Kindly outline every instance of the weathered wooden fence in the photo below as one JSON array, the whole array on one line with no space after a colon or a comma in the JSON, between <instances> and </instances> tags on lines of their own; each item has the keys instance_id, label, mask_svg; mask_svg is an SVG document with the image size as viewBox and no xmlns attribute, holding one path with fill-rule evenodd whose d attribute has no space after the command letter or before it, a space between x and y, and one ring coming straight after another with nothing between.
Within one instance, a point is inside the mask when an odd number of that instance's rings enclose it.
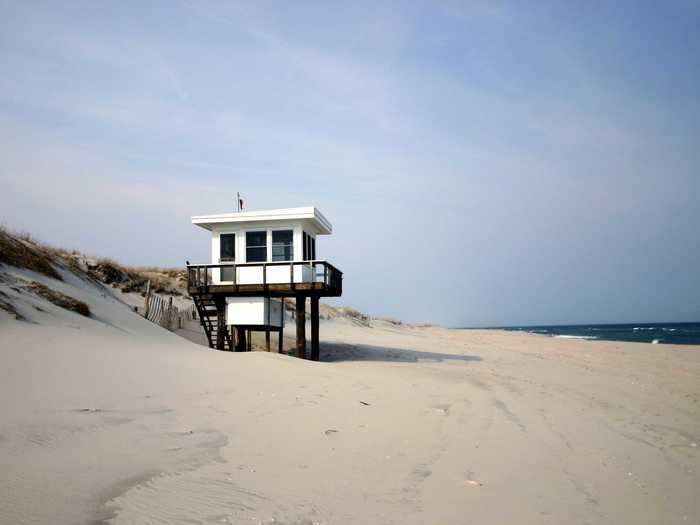
<instances>
[{"instance_id":1,"label":"weathered wooden fence","mask_svg":"<svg viewBox=\"0 0 700 525\"><path fill-rule=\"evenodd\" d=\"M194 304L187 308L179 308L173 305L173 297L166 298L162 296L151 293L150 281L148 281L146 294L143 309L137 307L135 310L150 321L163 327L171 331L183 328L185 321L193 320L197 320L197 313Z\"/></svg>"}]
</instances>

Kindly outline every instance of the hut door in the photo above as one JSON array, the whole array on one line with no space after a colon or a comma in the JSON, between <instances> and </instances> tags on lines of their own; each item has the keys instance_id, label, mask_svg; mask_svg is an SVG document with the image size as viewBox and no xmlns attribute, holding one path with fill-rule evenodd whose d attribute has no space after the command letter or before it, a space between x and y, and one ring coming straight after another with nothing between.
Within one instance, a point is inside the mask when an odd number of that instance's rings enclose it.
<instances>
[{"instance_id":1,"label":"hut door","mask_svg":"<svg viewBox=\"0 0 700 525\"><path fill-rule=\"evenodd\" d=\"M235 261L235 233L230 233L228 234L220 234L220 252L219 263L231 263ZM221 281L234 281L234 268L222 268L221 273Z\"/></svg>"}]
</instances>

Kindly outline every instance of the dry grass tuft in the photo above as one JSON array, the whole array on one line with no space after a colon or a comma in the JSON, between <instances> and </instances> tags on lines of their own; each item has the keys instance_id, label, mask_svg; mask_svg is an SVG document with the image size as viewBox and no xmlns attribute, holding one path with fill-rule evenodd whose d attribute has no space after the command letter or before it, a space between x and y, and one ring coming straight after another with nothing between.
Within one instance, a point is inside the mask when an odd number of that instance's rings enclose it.
<instances>
[{"instance_id":1,"label":"dry grass tuft","mask_svg":"<svg viewBox=\"0 0 700 525\"><path fill-rule=\"evenodd\" d=\"M54 290L36 281L33 281L25 287L28 290L59 307L66 309L87 317L90 317L90 311L87 304L79 300L62 293Z\"/></svg>"},{"instance_id":2,"label":"dry grass tuft","mask_svg":"<svg viewBox=\"0 0 700 525\"><path fill-rule=\"evenodd\" d=\"M124 292L135 292L145 295L148 280L154 293L181 296L186 286L186 274L185 269L149 267L128 267L108 258L90 257L76 250L68 250L52 246L36 240L28 233L10 232L0 226L0 263L33 270L53 278L62 280L53 265L60 267L66 267L75 274L81 277L88 277L107 285L120 289Z\"/></svg>"},{"instance_id":3,"label":"dry grass tuft","mask_svg":"<svg viewBox=\"0 0 700 525\"><path fill-rule=\"evenodd\" d=\"M51 256L41 249L31 237L27 234L12 235L3 228L0 227L0 262L6 264L17 267L29 269L58 280L63 280L51 263Z\"/></svg>"},{"instance_id":4,"label":"dry grass tuft","mask_svg":"<svg viewBox=\"0 0 700 525\"><path fill-rule=\"evenodd\" d=\"M403 322L399 320L393 318L387 317L376 317L375 320L385 322L392 325L397 326L402 326Z\"/></svg>"},{"instance_id":5,"label":"dry grass tuft","mask_svg":"<svg viewBox=\"0 0 700 525\"><path fill-rule=\"evenodd\" d=\"M97 260L95 265L90 265L88 268L89 273L98 280L106 284L120 284L126 282L128 279L128 273L126 269L118 263L108 258L101 258Z\"/></svg>"},{"instance_id":6,"label":"dry grass tuft","mask_svg":"<svg viewBox=\"0 0 700 525\"><path fill-rule=\"evenodd\" d=\"M147 281L151 280L151 289L155 293L180 296L183 292L178 288L184 288L183 283L186 283L186 275L184 270L150 267L133 267L122 265L113 260L106 258L100 258L93 264L88 265L88 273L93 277L101 282L120 288L125 293L133 292L145 295Z\"/></svg>"},{"instance_id":7,"label":"dry grass tuft","mask_svg":"<svg viewBox=\"0 0 700 525\"><path fill-rule=\"evenodd\" d=\"M350 307L340 307L336 309L340 315L351 319L363 324L369 325L370 318L366 315L357 310Z\"/></svg>"}]
</instances>

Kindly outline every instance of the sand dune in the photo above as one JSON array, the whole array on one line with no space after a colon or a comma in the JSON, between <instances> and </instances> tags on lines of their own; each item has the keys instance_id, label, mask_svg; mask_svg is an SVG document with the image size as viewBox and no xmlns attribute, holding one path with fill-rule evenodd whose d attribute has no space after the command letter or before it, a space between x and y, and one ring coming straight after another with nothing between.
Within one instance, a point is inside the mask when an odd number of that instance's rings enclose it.
<instances>
[{"instance_id":1,"label":"sand dune","mask_svg":"<svg viewBox=\"0 0 700 525\"><path fill-rule=\"evenodd\" d=\"M9 269L9 277L41 281L89 304L93 317L86 318L0 284L27 321L19 321L0 311L0 522L5 523L581 523L698 523L700 516L697 488L700 480L700 348L564 340L524 334L405 327L379 322L364 328L342 319L321 323L322 363L262 352L237 354L207 350L141 319L107 289L64 272L64 283L30 272Z\"/></svg>"}]
</instances>

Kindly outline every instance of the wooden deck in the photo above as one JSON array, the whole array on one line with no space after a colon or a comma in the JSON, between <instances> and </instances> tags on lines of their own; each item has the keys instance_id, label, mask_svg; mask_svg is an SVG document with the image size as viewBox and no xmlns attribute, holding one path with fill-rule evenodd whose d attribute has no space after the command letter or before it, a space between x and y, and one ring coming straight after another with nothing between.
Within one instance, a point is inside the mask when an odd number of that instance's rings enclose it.
<instances>
[{"instance_id":1,"label":"wooden deck","mask_svg":"<svg viewBox=\"0 0 700 525\"><path fill-rule=\"evenodd\" d=\"M216 294L221 294L227 296L254 296L277 297L294 297L298 295L337 297L342 295L342 290L337 288L332 288L322 283L297 283L292 285L288 284L276 284L264 285L260 284L240 285L225 284L215 285L210 284L202 287L188 287L188 292L190 295L199 293Z\"/></svg>"},{"instance_id":2,"label":"wooden deck","mask_svg":"<svg viewBox=\"0 0 700 525\"><path fill-rule=\"evenodd\" d=\"M188 294L213 294L229 296L294 297L298 296L315 297L337 297L342 295L342 272L326 261L292 261L290 262L275 262L237 264L233 263L191 265L187 264ZM240 268L260 269L262 278L259 283L239 283L235 281ZM271 267L278 269L289 267L289 282L268 282L268 274ZM304 280L299 279L299 274L294 272L297 267L304 267L311 270L311 278ZM228 271L233 281L221 282L218 277L220 271Z\"/></svg>"},{"instance_id":3,"label":"wooden deck","mask_svg":"<svg viewBox=\"0 0 700 525\"><path fill-rule=\"evenodd\" d=\"M188 292L194 301L211 348L222 350L250 351L251 330L264 330L266 334L266 350L271 351L270 332L275 330L270 326L253 327L247 326L234 326L229 333L226 323L226 297L294 297L296 301L296 355L301 358L307 358L306 337L306 300L310 297L311 305L311 360L319 360L319 297L341 297L343 273L326 261L288 261L290 262L228 263L192 265L187 263ZM279 341L278 352L282 351L283 328L279 328ZM220 282L221 275L231 277L230 281ZM248 282L239 282L243 275ZM251 271L255 282L251 284Z\"/></svg>"}]
</instances>

